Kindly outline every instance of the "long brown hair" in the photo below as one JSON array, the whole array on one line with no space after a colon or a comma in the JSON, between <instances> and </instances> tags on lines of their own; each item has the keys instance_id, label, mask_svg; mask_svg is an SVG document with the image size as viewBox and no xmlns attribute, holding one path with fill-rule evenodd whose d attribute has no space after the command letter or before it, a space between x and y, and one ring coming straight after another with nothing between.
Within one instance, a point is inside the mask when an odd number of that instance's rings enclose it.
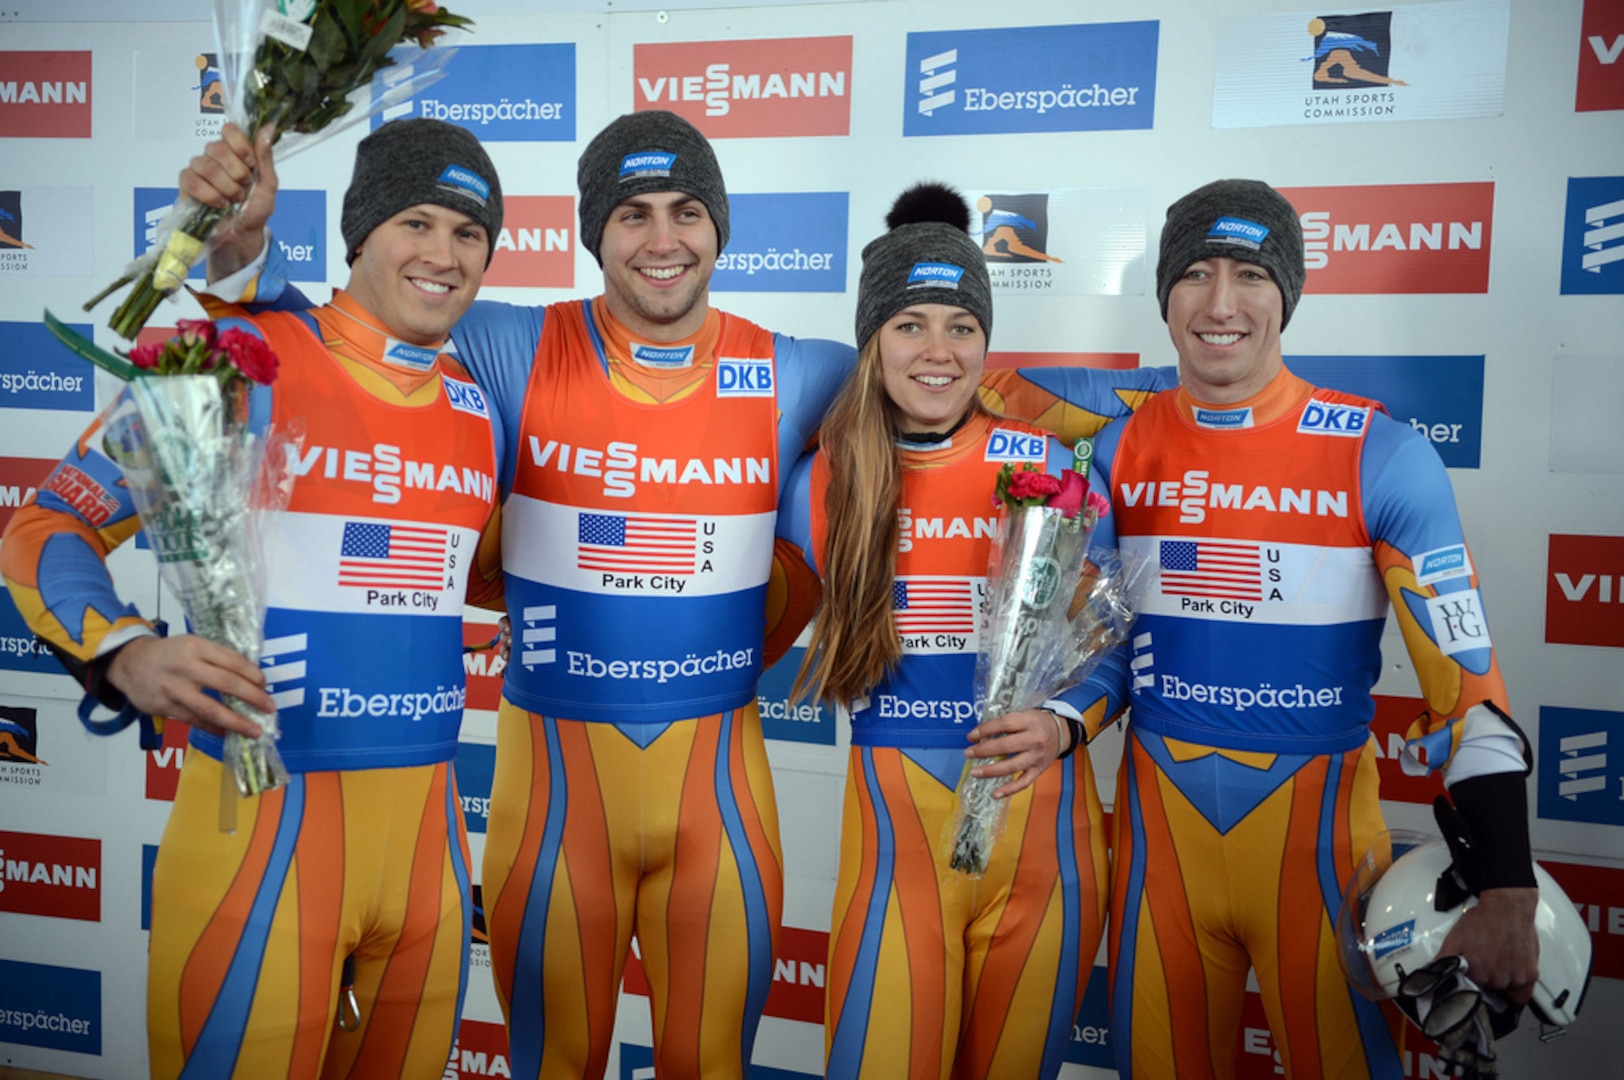
<instances>
[{"instance_id":1,"label":"long brown hair","mask_svg":"<svg viewBox=\"0 0 1624 1080\"><path fill-rule=\"evenodd\" d=\"M869 691L901 657L901 643L893 621L892 587L895 576L899 536L898 509L902 486L902 465L896 443L895 411L883 384L878 333L863 346L857 363L825 417L819 436L830 471L825 501L826 529L821 574L825 588L808 649L792 690L792 698L807 690L818 700L847 702Z\"/></svg>"}]
</instances>

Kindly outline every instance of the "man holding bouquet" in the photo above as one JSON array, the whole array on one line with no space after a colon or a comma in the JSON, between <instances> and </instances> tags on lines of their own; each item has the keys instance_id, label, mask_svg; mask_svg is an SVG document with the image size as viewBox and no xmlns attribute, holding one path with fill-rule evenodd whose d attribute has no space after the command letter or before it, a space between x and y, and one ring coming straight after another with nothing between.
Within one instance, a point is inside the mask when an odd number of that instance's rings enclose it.
<instances>
[{"instance_id":1,"label":"man holding bouquet","mask_svg":"<svg viewBox=\"0 0 1624 1080\"><path fill-rule=\"evenodd\" d=\"M280 356L280 377L249 397L250 422L263 430L303 422L290 506L266 530L270 569L263 669L230 650L190 635L163 637L118 595L102 560L140 527L117 465L102 450L126 400L115 401L10 523L1 549L6 582L27 621L104 705L192 723L191 745L154 869L148 1003L151 1075L441 1076L455 1036L465 982L471 912L467 841L451 768L462 712L461 613L465 594L494 599L496 477L502 471L490 407L461 366L440 349L478 291L502 222L502 189L488 156L467 131L435 120L387 123L360 144L341 222L352 275L330 304L296 314L207 305L212 316L258 335ZM220 703L220 694L278 714L289 783L241 803L235 834L220 831L222 732L258 736L257 727ZM187 194L221 204L246 197L245 141L236 153L198 157L180 178ZM269 214L269 191L251 200L245 214Z\"/></svg>"},{"instance_id":2,"label":"man holding bouquet","mask_svg":"<svg viewBox=\"0 0 1624 1080\"><path fill-rule=\"evenodd\" d=\"M1097 443L1096 469L1113 497L1098 542L1115 532L1124 556L1140 555L1153 569L1132 639L1099 687L1133 712L1117 789L1109 948L1114 1050L1125 1076L1194 1077L1228 1074L1250 966L1287 1075L1403 1076L1394 1038L1398 1016L1356 995L1337 965L1334 922L1356 864L1381 831L1371 690L1381 672L1380 641L1390 600L1427 702L1405 743L1406 772L1438 770L1477 841L1481 901L1454 929L1441 952L1461 954L1478 985L1526 1001L1537 975L1534 886L1526 808L1527 740L1512 720L1447 474L1430 446L1372 401L1311 386L1284 367L1280 340L1306 276L1299 216L1282 195L1258 181L1224 180L1200 188L1171 205L1159 245L1158 298L1178 355L1181 383L1106 430Z\"/></svg>"}]
</instances>

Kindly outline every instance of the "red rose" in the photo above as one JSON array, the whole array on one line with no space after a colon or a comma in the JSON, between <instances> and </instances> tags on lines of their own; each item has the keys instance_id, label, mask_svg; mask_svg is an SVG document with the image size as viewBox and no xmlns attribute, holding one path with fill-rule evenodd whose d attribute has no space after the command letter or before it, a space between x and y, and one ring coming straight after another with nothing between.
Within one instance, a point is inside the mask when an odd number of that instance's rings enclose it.
<instances>
[{"instance_id":1,"label":"red rose","mask_svg":"<svg viewBox=\"0 0 1624 1080\"><path fill-rule=\"evenodd\" d=\"M1009 499L1013 501L1039 499L1045 500L1061 491L1060 482L1054 477L1044 472L1029 469L1017 470L1011 475L1007 490Z\"/></svg>"},{"instance_id":2,"label":"red rose","mask_svg":"<svg viewBox=\"0 0 1624 1080\"><path fill-rule=\"evenodd\" d=\"M130 350L129 359L132 364L144 370L152 370L158 366L159 359L166 346L162 343L150 343L145 345L138 345Z\"/></svg>"},{"instance_id":3,"label":"red rose","mask_svg":"<svg viewBox=\"0 0 1624 1080\"><path fill-rule=\"evenodd\" d=\"M1088 481L1080 474L1070 469L1064 469L1060 478L1058 491L1045 505L1060 510L1067 518L1074 517L1082 508L1089 491Z\"/></svg>"},{"instance_id":4,"label":"red rose","mask_svg":"<svg viewBox=\"0 0 1624 1080\"><path fill-rule=\"evenodd\" d=\"M268 384L275 380L278 367L278 357L260 337L236 328L230 328L220 335L218 344L225 352L234 366L250 379L261 384Z\"/></svg>"},{"instance_id":5,"label":"red rose","mask_svg":"<svg viewBox=\"0 0 1624 1080\"><path fill-rule=\"evenodd\" d=\"M217 334L215 324L209 320L183 320L177 322L177 338L182 348L187 349L200 342L206 347L211 348L215 345Z\"/></svg>"}]
</instances>

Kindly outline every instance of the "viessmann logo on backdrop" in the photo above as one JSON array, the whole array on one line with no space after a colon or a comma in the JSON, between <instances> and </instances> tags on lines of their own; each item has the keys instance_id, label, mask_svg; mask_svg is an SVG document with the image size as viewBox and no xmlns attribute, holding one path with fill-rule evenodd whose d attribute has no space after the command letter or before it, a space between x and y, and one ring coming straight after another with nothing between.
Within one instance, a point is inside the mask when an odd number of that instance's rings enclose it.
<instances>
[{"instance_id":1,"label":"viessmann logo on backdrop","mask_svg":"<svg viewBox=\"0 0 1624 1080\"><path fill-rule=\"evenodd\" d=\"M907 38L903 134L909 136L1100 130L1150 129L1154 122L1159 22L1131 22L910 33Z\"/></svg>"},{"instance_id":2,"label":"viessmann logo on backdrop","mask_svg":"<svg viewBox=\"0 0 1624 1080\"><path fill-rule=\"evenodd\" d=\"M0 51L0 137L91 138L92 53L88 51Z\"/></svg>"},{"instance_id":3,"label":"viessmann logo on backdrop","mask_svg":"<svg viewBox=\"0 0 1624 1080\"><path fill-rule=\"evenodd\" d=\"M1333 294L1402 294L1485 293L1488 289L1494 191L1493 182L1281 188L1301 217L1308 273L1304 292Z\"/></svg>"},{"instance_id":4,"label":"viessmann logo on backdrop","mask_svg":"<svg viewBox=\"0 0 1624 1080\"><path fill-rule=\"evenodd\" d=\"M575 45L571 44L462 45L447 66L445 77L403 103L386 108L371 118L372 129L399 117L424 117L461 125L485 141L574 141L576 124ZM374 78L373 97L388 92L392 69L386 69Z\"/></svg>"},{"instance_id":5,"label":"viessmann logo on backdrop","mask_svg":"<svg viewBox=\"0 0 1624 1080\"><path fill-rule=\"evenodd\" d=\"M0 831L0 911L88 921L101 921L101 840L95 839Z\"/></svg>"},{"instance_id":6,"label":"viessmann logo on backdrop","mask_svg":"<svg viewBox=\"0 0 1624 1080\"><path fill-rule=\"evenodd\" d=\"M1624 7L1615 0L1585 0L1581 24L1575 107L1580 112L1624 109Z\"/></svg>"},{"instance_id":7,"label":"viessmann logo on backdrop","mask_svg":"<svg viewBox=\"0 0 1624 1080\"><path fill-rule=\"evenodd\" d=\"M841 136L849 134L850 122L852 36L833 36L758 40L639 44L634 47L634 101L636 110L666 109L685 117L709 137Z\"/></svg>"},{"instance_id":8,"label":"viessmann logo on backdrop","mask_svg":"<svg viewBox=\"0 0 1624 1080\"><path fill-rule=\"evenodd\" d=\"M1552 534L1549 538L1545 640L1550 643L1601 646L1624 648L1624 537Z\"/></svg>"},{"instance_id":9,"label":"viessmann logo on backdrop","mask_svg":"<svg viewBox=\"0 0 1624 1080\"><path fill-rule=\"evenodd\" d=\"M495 239L493 258L484 278L484 285L556 288L572 288L574 284L574 251L575 213L573 196L513 196L505 196L503 226Z\"/></svg>"}]
</instances>

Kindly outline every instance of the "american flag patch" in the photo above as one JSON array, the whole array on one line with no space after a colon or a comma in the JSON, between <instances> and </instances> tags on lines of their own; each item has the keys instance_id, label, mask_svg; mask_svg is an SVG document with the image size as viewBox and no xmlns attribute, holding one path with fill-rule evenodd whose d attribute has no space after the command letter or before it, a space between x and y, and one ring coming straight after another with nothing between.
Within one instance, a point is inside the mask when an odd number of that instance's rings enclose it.
<instances>
[{"instance_id":1,"label":"american flag patch","mask_svg":"<svg viewBox=\"0 0 1624 1080\"><path fill-rule=\"evenodd\" d=\"M619 572L648 572L674 574L694 574L698 531L697 520L690 518L584 513L579 516L577 567L584 570Z\"/></svg>"},{"instance_id":2,"label":"american flag patch","mask_svg":"<svg viewBox=\"0 0 1624 1080\"><path fill-rule=\"evenodd\" d=\"M918 577L896 578L893 583L893 615L898 634L913 634L933 632L970 633L976 629L976 610L970 581L965 579Z\"/></svg>"},{"instance_id":3,"label":"american flag patch","mask_svg":"<svg viewBox=\"0 0 1624 1080\"><path fill-rule=\"evenodd\" d=\"M345 522L340 555L338 582L340 586L379 588L426 588L438 590L443 587L448 535L446 528L354 522Z\"/></svg>"},{"instance_id":4,"label":"american flag patch","mask_svg":"<svg viewBox=\"0 0 1624 1080\"><path fill-rule=\"evenodd\" d=\"M1162 540L1160 544L1161 589L1162 595L1206 597L1262 601L1261 562L1258 545L1213 541L1184 541Z\"/></svg>"}]
</instances>

